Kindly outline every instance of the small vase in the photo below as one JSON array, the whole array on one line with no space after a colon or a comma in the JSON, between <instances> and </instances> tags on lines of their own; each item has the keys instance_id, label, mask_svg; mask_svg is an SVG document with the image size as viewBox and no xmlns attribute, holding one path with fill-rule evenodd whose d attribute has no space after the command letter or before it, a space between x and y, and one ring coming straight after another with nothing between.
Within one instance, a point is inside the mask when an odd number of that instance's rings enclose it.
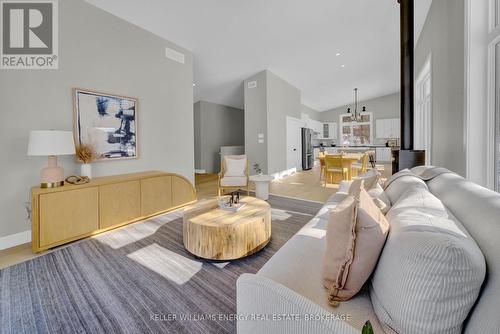
<instances>
[{"instance_id":1,"label":"small vase","mask_svg":"<svg viewBox=\"0 0 500 334\"><path fill-rule=\"evenodd\" d=\"M90 164L81 164L80 169L80 176L85 176L89 178L92 178L92 165Z\"/></svg>"}]
</instances>

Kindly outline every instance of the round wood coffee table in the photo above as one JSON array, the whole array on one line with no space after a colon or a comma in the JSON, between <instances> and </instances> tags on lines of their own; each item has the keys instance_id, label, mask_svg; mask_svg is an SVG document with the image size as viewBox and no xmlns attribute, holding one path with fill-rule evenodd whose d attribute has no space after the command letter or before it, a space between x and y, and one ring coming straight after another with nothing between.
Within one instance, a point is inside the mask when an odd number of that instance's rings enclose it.
<instances>
[{"instance_id":1,"label":"round wood coffee table","mask_svg":"<svg viewBox=\"0 0 500 334\"><path fill-rule=\"evenodd\" d=\"M185 248L195 256L207 259L220 260L233 260L253 254L266 246L271 236L271 208L267 202L253 197L242 197L241 202L247 204L235 213L218 208L218 200L214 199L202 201L186 209L183 220L183 240Z\"/></svg>"}]
</instances>

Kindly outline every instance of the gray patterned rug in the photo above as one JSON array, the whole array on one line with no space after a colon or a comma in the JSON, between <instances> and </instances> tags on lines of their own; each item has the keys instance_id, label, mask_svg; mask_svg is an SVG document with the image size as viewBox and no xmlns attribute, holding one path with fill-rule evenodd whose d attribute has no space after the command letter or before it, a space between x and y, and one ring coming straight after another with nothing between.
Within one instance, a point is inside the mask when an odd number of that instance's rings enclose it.
<instances>
[{"instance_id":1,"label":"gray patterned rug","mask_svg":"<svg viewBox=\"0 0 500 334\"><path fill-rule=\"evenodd\" d=\"M133 224L56 250L45 255L0 271L0 333L25 334L43 333L236 333L236 323L229 317L236 312L236 279L243 273L256 273L284 243L315 215L322 205L317 203L272 196L269 201L272 207L272 240L262 251L247 258L229 262L214 262L197 259L184 249L182 241L182 221L181 212L170 213L147 221Z\"/></svg>"}]
</instances>

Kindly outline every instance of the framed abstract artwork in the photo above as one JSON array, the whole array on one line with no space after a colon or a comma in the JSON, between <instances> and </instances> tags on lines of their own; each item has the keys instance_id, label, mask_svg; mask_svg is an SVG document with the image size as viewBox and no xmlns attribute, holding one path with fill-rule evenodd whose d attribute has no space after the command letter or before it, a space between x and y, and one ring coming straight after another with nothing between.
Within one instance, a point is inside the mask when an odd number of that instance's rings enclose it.
<instances>
[{"instance_id":1,"label":"framed abstract artwork","mask_svg":"<svg viewBox=\"0 0 500 334\"><path fill-rule=\"evenodd\" d=\"M79 89L74 89L74 111L75 145L83 144L91 146L98 156L98 160L106 160L129 159L138 158L138 151L137 134L138 127L137 122L138 100L134 98L114 95Z\"/></svg>"}]
</instances>

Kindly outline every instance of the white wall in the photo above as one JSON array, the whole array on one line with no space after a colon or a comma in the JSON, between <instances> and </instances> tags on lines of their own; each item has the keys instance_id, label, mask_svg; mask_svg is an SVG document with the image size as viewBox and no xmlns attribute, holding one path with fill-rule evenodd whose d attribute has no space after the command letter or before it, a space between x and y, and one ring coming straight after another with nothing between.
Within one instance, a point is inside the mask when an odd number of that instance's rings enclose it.
<instances>
[{"instance_id":1,"label":"white wall","mask_svg":"<svg viewBox=\"0 0 500 334\"><path fill-rule=\"evenodd\" d=\"M81 0L59 0L59 70L18 70L0 71L0 140L3 144L0 156L0 174L4 176L0 196L0 238L30 229L30 222L26 218L25 202L29 201L31 186L38 184L40 170L46 163L46 158L26 156L29 131L33 129L64 129L69 130L73 128L73 113L72 88L77 87L139 98L138 119L139 131L138 140L140 159L94 163L94 175L106 175L148 170L161 170L179 173L193 181L194 175L193 106L193 58L188 51L97 8ZM185 65L165 58L165 47L173 48L185 54ZM77 172L77 166L72 156L59 159L68 176Z\"/></svg>"}]
</instances>

